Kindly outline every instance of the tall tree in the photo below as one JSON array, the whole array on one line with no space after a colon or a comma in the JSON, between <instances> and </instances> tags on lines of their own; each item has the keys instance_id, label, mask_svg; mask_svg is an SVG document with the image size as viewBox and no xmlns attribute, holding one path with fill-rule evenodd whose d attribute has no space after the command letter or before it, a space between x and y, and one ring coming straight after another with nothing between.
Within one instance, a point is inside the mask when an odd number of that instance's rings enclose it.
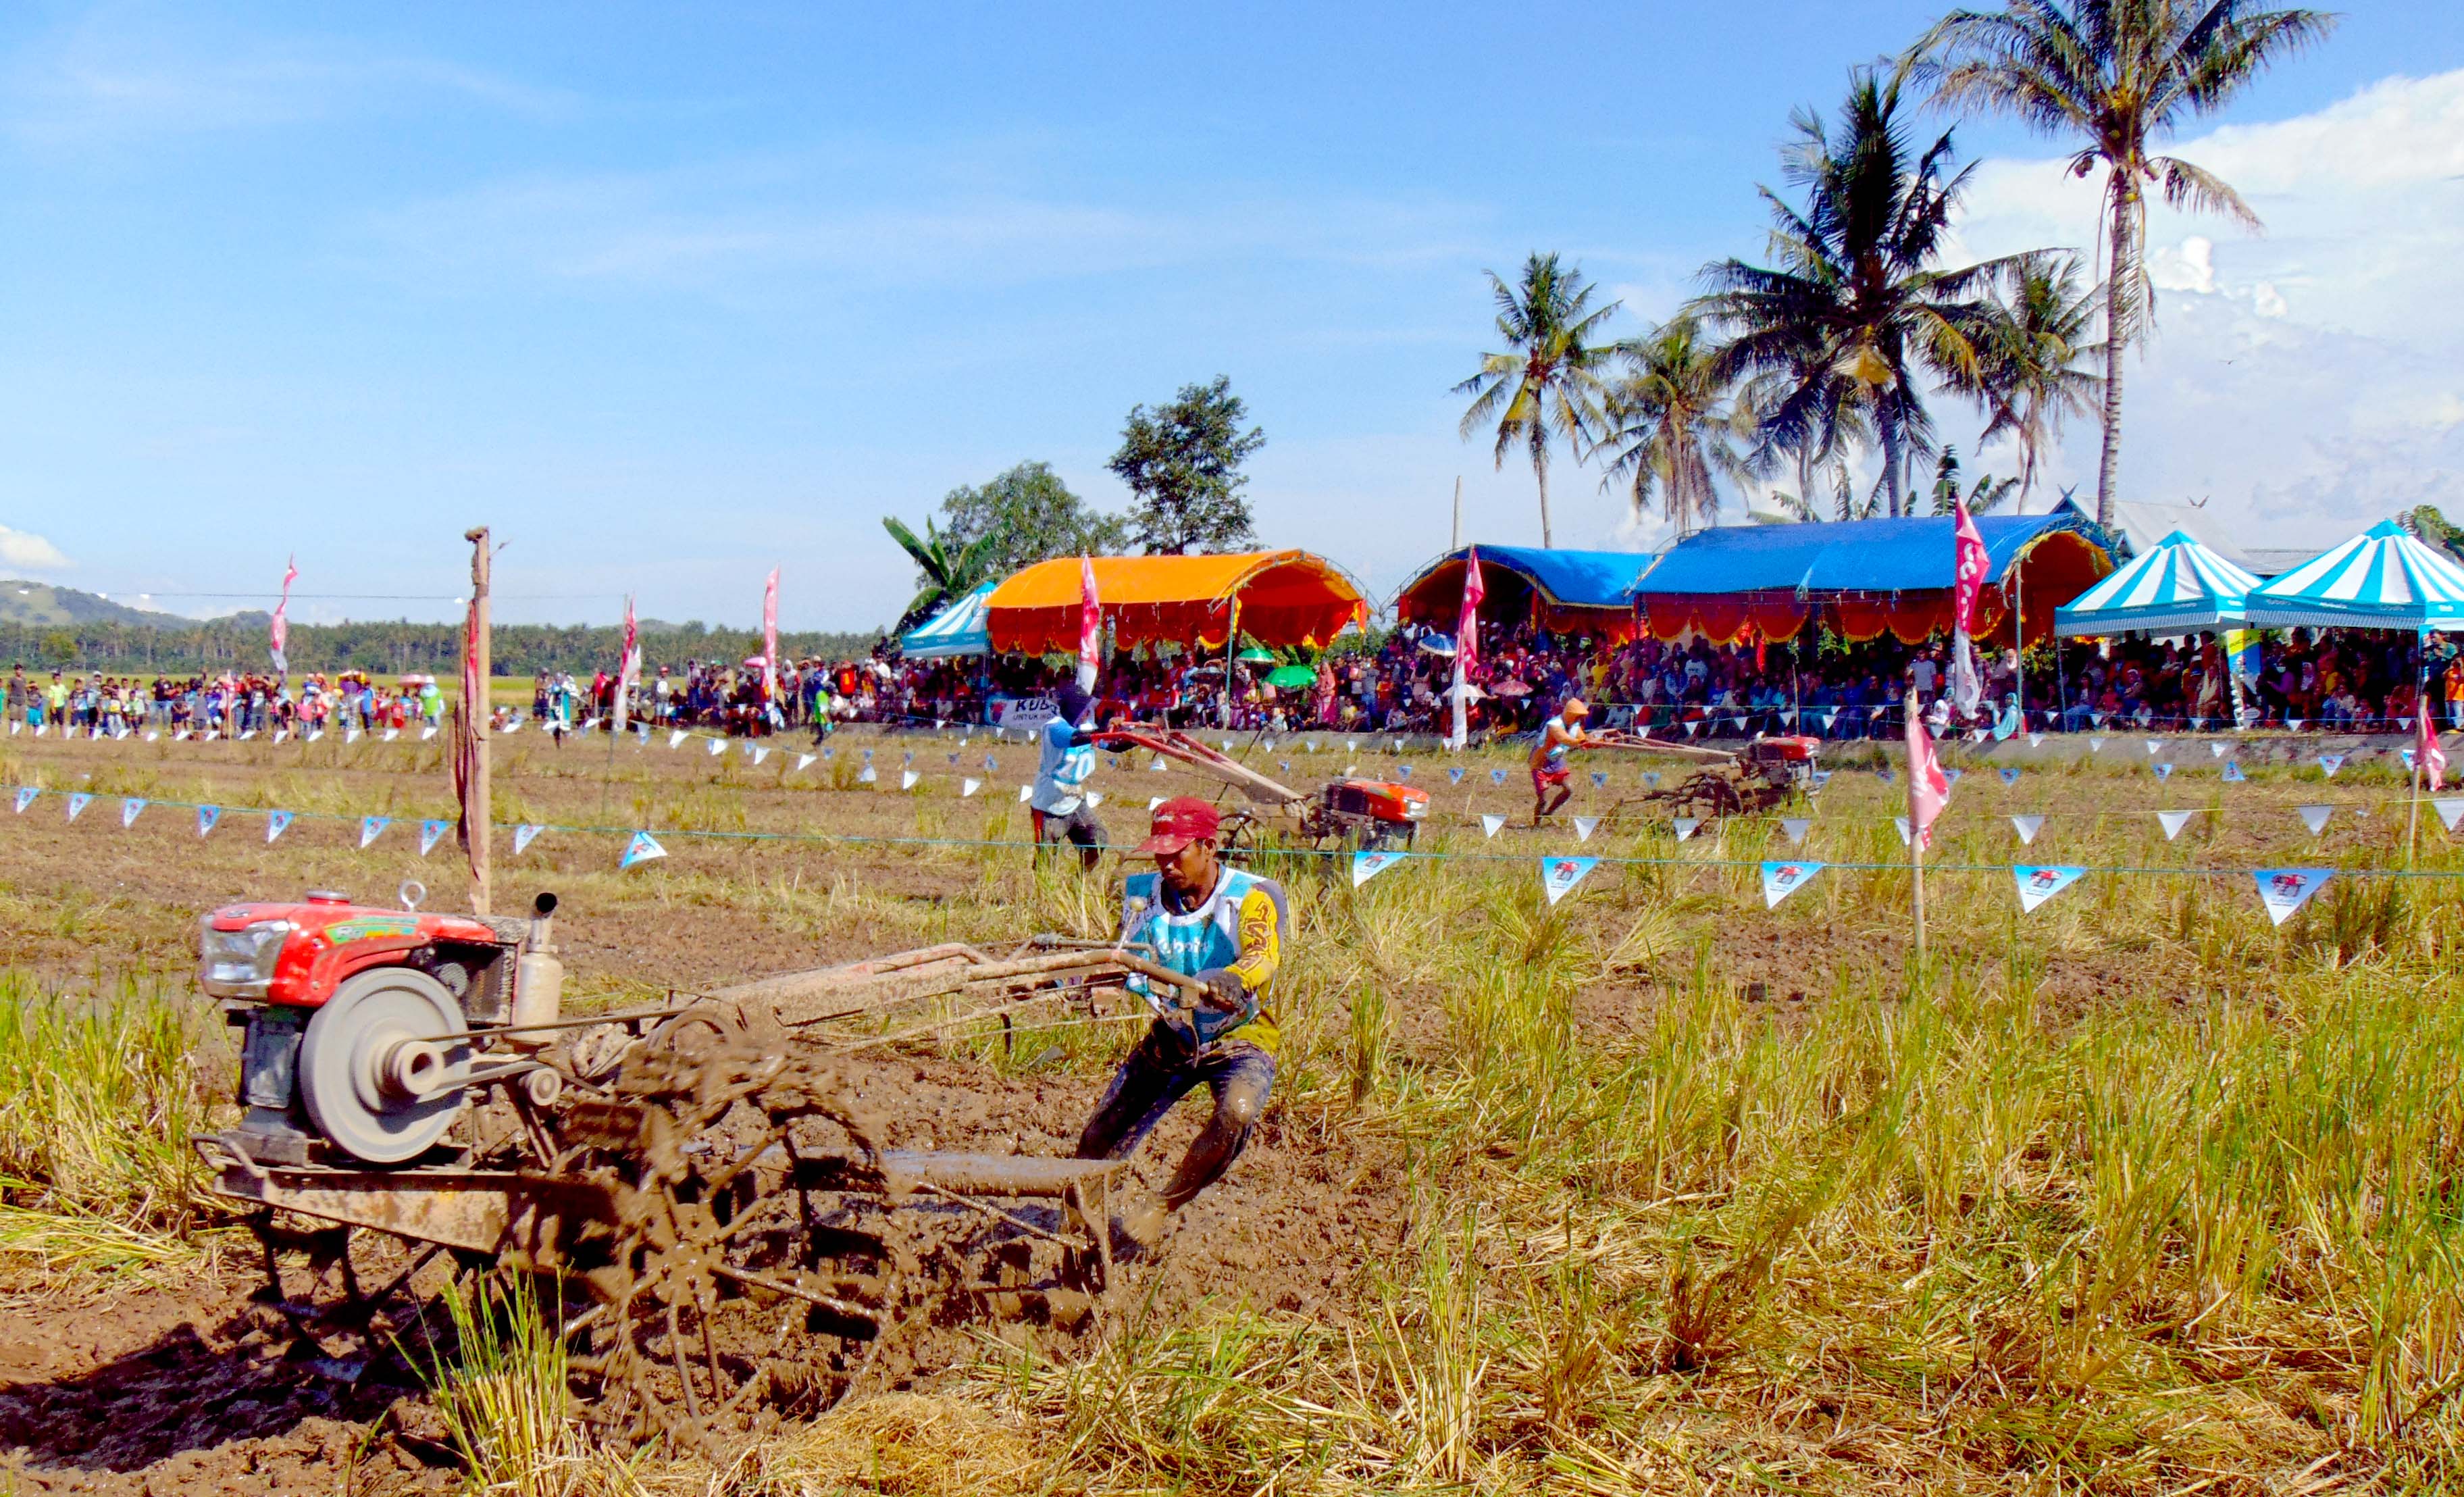
<instances>
[{"instance_id":1,"label":"tall tree","mask_svg":"<svg viewBox=\"0 0 2464 1497\"><path fill-rule=\"evenodd\" d=\"M1906 513L1911 462L1934 451L1933 428L1921 386L1925 378L1971 382L1979 376L1979 344L1994 315L1979 295L2007 262L1999 260L1955 269L1938 266L1942 244L1970 169L1951 170L1952 142L1947 132L1918 152L1902 125L1903 73L1859 69L1835 129L1810 110L1792 118L1798 138L1783 153L1783 179L1804 197L1797 208L1768 187L1761 189L1771 214L1771 267L1729 258L1705 268L1708 290L1690 311L1729 336L1718 363L1725 378L1771 379L1780 387L1762 418L1767 444L1799 451L1845 429L1849 412L1870 431L1882 458L1878 489L1891 516Z\"/></svg>"},{"instance_id":2,"label":"tall tree","mask_svg":"<svg viewBox=\"0 0 2464 1497\"><path fill-rule=\"evenodd\" d=\"M1949 516L1963 499L1971 515L1987 514L1998 508L2019 490L2020 484L2017 478L1995 478L1989 474L1980 474L1971 489L1963 495L1961 490L1962 467L1955 449L1947 446L1941 451L1931 491L1931 513L1936 516Z\"/></svg>"},{"instance_id":3,"label":"tall tree","mask_svg":"<svg viewBox=\"0 0 2464 1497\"><path fill-rule=\"evenodd\" d=\"M987 560L991 551L991 537L964 544L936 530L929 517L922 538L895 517L884 517L882 523L890 535L905 550L917 568L919 589L891 630L901 634L980 583L990 574Z\"/></svg>"},{"instance_id":4,"label":"tall tree","mask_svg":"<svg viewBox=\"0 0 2464 1497\"><path fill-rule=\"evenodd\" d=\"M1130 521L1137 540L1149 555L1221 552L1255 544L1254 523L1243 491L1247 481L1241 465L1266 444L1262 428L1241 429L1248 414L1243 401L1230 393L1228 377L1220 375L1208 384L1184 385L1173 400L1152 412L1143 405L1133 407L1125 426L1122 444L1107 466L1131 488L1136 503Z\"/></svg>"},{"instance_id":5,"label":"tall tree","mask_svg":"<svg viewBox=\"0 0 2464 1497\"><path fill-rule=\"evenodd\" d=\"M1618 309L1616 301L1593 309L1594 287L1583 281L1578 268L1561 266L1556 253L1529 254L1518 283L1509 285L1493 272L1487 272L1497 308L1496 328L1507 351L1483 354L1479 372L1454 387L1454 393L1476 396L1458 428L1463 439L1495 421L1495 463L1501 470L1510 448L1520 441L1527 449L1536 480L1544 548L1554 546L1547 491L1551 443L1562 438L1578 463L1606 427L1604 372L1612 350L1601 335L1602 324Z\"/></svg>"},{"instance_id":6,"label":"tall tree","mask_svg":"<svg viewBox=\"0 0 2464 1497\"><path fill-rule=\"evenodd\" d=\"M1727 384L1719 376L1713 350L1692 319L1680 317L1614 350L1619 368L1603 400L1606 432L1600 445L1615 451L1604 484L1626 478L1634 515L1639 519L1657 493L1664 515L1682 536L1714 523L1719 502L1714 476L1742 479L1749 472L1737 443L1751 422L1729 398Z\"/></svg>"},{"instance_id":7,"label":"tall tree","mask_svg":"<svg viewBox=\"0 0 2464 1497\"><path fill-rule=\"evenodd\" d=\"M1006 576L1035 562L1064 556L1116 553L1128 545L1129 528L1125 519L1093 509L1045 462L1031 461L1019 464L980 485L954 488L942 498L943 535L952 545L966 546L984 540L983 577Z\"/></svg>"},{"instance_id":8,"label":"tall tree","mask_svg":"<svg viewBox=\"0 0 2464 1497\"><path fill-rule=\"evenodd\" d=\"M2080 286L2078 258L2035 254L2022 257L2006 277L2007 292L1986 345L1978 393L1990 415L1979 444L2008 436L2019 457L2017 510L2023 512L2036 480L2042 452L2068 417L2095 411L2102 382L2096 370L2105 351L2091 336L2097 315L2098 293Z\"/></svg>"},{"instance_id":9,"label":"tall tree","mask_svg":"<svg viewBox=\"0 0 2464 1497\"><path fill-rule=\"evenodd\" d=\"M2001 11L1957 11L1940 20L1914 47L1944 106L2010 115L2040 132L2078 142L2068 168L2080 178L2103 168L2104 374L2097 514L2101 523L2111 524L2118 471L2125 349L2148 328L2153 295L2144 265L2146 194L2152 187L2168 206L2225 215L2255 231L2260 219L2229 185L2188 161L2156 153L2154 145L2189 120L2217 110L2251 84L2273 60L2324 38L2334 24L2330 13L2305 9L2267 9L2239 0L2011 0Z\"/></svg>"}]
</instances>

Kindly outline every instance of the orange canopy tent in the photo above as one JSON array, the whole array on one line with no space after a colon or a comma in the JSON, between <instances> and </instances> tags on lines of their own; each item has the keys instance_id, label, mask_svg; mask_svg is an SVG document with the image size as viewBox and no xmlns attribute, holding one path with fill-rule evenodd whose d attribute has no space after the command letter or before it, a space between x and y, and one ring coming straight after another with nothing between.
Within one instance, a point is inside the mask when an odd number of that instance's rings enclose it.
<instances>
[{"instance_id":1,"label":"orange canopy tent","mask_svg":"<svg viewBox=\"0 0 2464 1497\"><path fill-rule=\"evenodd\" d=\"M1269 647L1324 645L1348 624L1365 621L1368 605L1358 590L1331 563L1307 552L1288 550L1227 555L1092 558L1099 602L1119 649L1164 642L1218 649L1228 638L1237 605L1239 631ZM992 649L1000 653L1067 653L1078 648L1081 559L1068 556L1040 562L1006 578L990 595L985 609Z\"/></svg>"}]
</instances>

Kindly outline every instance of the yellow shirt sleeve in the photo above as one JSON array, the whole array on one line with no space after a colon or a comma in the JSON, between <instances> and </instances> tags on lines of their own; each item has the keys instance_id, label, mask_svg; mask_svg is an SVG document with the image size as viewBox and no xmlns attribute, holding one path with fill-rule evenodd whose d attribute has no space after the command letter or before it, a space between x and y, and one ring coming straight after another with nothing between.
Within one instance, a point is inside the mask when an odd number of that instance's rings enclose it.
<instances>
[{"instance_id":1,"label":"yellow shirt sleeve","mask_svg":"<svg viewBox=\"0 0 2464 1497\"><path fill-rule=\"evenodd\" d=\"M1229 969L1238 975L1246 989L1256 995L1270 982L1280 967L1280 924L1274 900L1265 888L1251 887L1244 895L1240 910L1239 927L1240 954Z\"/></svg>"}]
</instances>

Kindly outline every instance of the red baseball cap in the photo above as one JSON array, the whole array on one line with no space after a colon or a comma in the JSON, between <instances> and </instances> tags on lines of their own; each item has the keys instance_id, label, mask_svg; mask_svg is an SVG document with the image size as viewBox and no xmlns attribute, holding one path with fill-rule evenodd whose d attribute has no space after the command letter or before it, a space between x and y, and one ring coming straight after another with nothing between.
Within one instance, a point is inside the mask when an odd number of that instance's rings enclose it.
<instances>
[{"instance_id":1,"label":"red baseball cap","mask_svg":"<svg viewBox=\"0 0 2464 1497\"><path fill-rule=\"evenodd\" d=\"M1133 856L1153 857L1176 854L1195 840L1217 838L1221 821L1215 805L1198 797L1184 796L1169 799L1153 809L1149 837L1133 850Z\"/></svg>"}]
</instances>

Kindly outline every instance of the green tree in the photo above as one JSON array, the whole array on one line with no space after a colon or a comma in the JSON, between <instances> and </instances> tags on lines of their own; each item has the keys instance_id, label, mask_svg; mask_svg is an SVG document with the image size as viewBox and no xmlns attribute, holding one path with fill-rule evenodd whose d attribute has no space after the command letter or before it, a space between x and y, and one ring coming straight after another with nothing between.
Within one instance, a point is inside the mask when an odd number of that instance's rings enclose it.
<instances>
[{"instance_id":1,"label":"green tree","mask_svg":"<svg viewBox=\"0 0 2464 1497\"><path fill-rule=\"evenodd\" d=\"M1493 272L1487 272L1497 311L1496 330L1507 351L1483 354L1478 373L1454 386L1454 393L1476 396L1458 428L1464 440L1494 421L1495 465L1502 470L1508 450L1520 441L1526 448L1535 475L1544 548L1554 546L1547 489L1551 443L1562 438L1578 463L1607 427L1605 374L1613 347L1600 337L1603 324L1618 309L1616 301L1593 309L1594 287L1583 281L1578 268L1560 265L1557 254L1531 253L1518 283L1510 285Z\"/></svg>"},{"instance_id":2,"label":"green tree","mask_svg":"<svg viewBox=\"0 0 2464 1497\"><path fill-rule=\"evenodd\" d=\"M929 517L925 534L919 538L896 517L884 517L882 523L891 536L908 553L917 568L919 589L891 632L901 634L979 584L988 573L984 559L991 553L991 537L962 544L935 529Z\"/></svg>"},{"instance_id":3,"label":"green tree","mask_svg":"<svg viewBox=\"0 0 2464 1497\"><path fill-rule=\"evenodd\" d=\"M1122 518L1096 511L1071 491L1046 462L1022 462L979 486L953 488L941 501L946 542L962 547L984 541L983 577L1004 577L1038 561L1065 556L1118 553L1127 547L1130 528Z\"/></svg>"},{"instance_id":4,"label":"green tree","mask_svg":"<svg viewBox=\"0 0 2464 1497\"><path fill-rule=\"evenodd\" d=\"M2079 259L2038 254L2024 256L2007 277L2007 294L1985 348L1978 393L1990 415L1979 444L2008 436L2019 457L2017 510L2023 513L2038 473L2042 451L2069 416L2092 413L2102 386L2096 368L2105 349L2091 338L2097 312L2097 292L2080 287Z\"/></svg>"},{"instance_id":5,"label":"green tree","mask_svg":"<svg viewBox=\"0 0 2464 1497\"><path fill-rule=\"evenodd\" d=\"M1632 341L1616 345L1619 373L1610 385L1603 404L1607 429L1600 445L1615 451L1604 484L1626 478L1634 516L1639 519L1657 493L1664 515L1682 536L1714 522L1719 503L1714 475L1742 480L1749 469L1736 445L1751 422L1729 398L1711 348L1693 320L1680 317Z\"/></svg>"},{"instance_id":6,"label":"green tree","mask_svg":"<svg viewBox=\"0 0 2464 1497\"><path fill-rule=\"evenodd\" d=\"M1951 171L1951 138L1947 132L1921 152L1913 149L1902 127L1902 73L1857 70L1836 131L1810 110L1793 117L1798 139L1783 154L1783 178L1804 195L1801 209L1763 187L1772 219L1771 267L1730 258L1705 268L1708 290L1690 310L1728 336L1718 362L1723 377L1756 381L1772 395L1761 415L1767 443L1782 450L1832 445L1850 418L1871 433L1883 460L1877 488L1892 517L1906 513L1910 464L1936 450L1922 386L1925 378L1972 383L1980 374L1979 344L1994 315L1980 294L2007 260L1944 270L1936 262L1969 169Z\"/></svg>"},{"instance_id":7,"label":"green tree","mask_svg":"<svg viewBox=\"0 0 2464 1497\"><path fill-rule=\"evenodd\" d=\"M1243 491L1248 480L1240 466L1266 444L1262 428L1241 429L1248 414L1243 401L1230 393L1228 377L1220 375L1208 384L1184 385L1173 400L1152 412L1143 405L1133 407L1124 428L1122 444L1107 466L1132 489L1136 506L1130 519L1136 539L1148 554L1221 553L1255 544L1254 523Z\"/></svg>"},{"instance_id":8,"label":"green tree","mask_svg":"<svg viewBox=\"0 0 2464 1497\"><path fill-rule=\"evenodd\" d=\"M2082 179L2103 168L2104 366L2097 518L2111 525L2121 431L2123 351L2148 328L2153 293L2144 267L2146 194L2152 187L2168 206L2225 215L2255 231L2261 221L2229 185L2188 161L2155 152L2155 144L2189 121L2223 107L2277 58L2324 38L2335 19L2325 11L2299 9L2269 10L2238 0L2012 0L1999 11L1959 10L1940 20L1913 48L1944 106L2011 116L2042 133L2075 141L2069 170Z\"/></svg>"},{"instance_id":9,"label":"green tree","mask_svg":"<svg viewBox=\"0 0 2464 1497\"><path fill-rule=\"evenodd\" d=\"M1962 467L1955 448L1946 446L1940 454L1931 492L1932 513L1936 516L1948 516L1954 512L1954 506L1964 498L1970 515L1985 514L1998 508L2019 490L2020 482L2015 478L1995 479L1989 474L1980 474L1971 489L1964 495L1961 490Z\"/></svg>"}]
</instances>

